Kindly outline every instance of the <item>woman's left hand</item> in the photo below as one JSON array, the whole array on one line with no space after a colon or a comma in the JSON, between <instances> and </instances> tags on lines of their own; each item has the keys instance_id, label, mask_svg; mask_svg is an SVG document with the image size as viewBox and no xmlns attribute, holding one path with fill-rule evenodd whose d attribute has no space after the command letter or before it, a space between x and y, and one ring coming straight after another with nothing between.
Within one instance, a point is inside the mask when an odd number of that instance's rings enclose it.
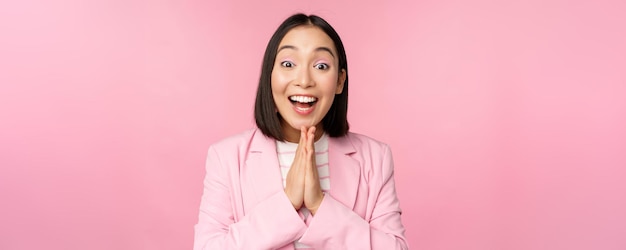
<instances>
[{"instance_id":1,"label":"woman's left hand","mask_svg":"<svg viewBox=\"0 0 626 250\"><path fill-rule=\"evenodd\" d=\"M304 199L304 206L311 211L313 215L316 213L324 197L320 184L319 177L315 160L315 148L314 150L315 132L316 128L317 127L313 126L307 129L305 144L305 148L307 152L307 156L311 157L306 165L305 176Z\"/></svg>"}]
</instances>

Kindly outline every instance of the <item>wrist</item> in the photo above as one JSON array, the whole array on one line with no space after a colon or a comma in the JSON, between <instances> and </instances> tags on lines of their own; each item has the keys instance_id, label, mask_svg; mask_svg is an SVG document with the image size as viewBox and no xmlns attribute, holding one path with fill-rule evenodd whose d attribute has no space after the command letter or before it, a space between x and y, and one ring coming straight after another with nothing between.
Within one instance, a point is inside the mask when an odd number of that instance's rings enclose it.
<instances>
[{"instance_id":1,"label":"wrist","mask_svg":"<svg viewBox=\"0 0 626 250\"><path fill-rule=\"evenodd\" d=\"M321 205L322 202L325 195L323 194L325 193L322 193L318 203L311 207L307 207L313 216L314 215L317 213L317 211Z\"/></svg>"}]
</instances>

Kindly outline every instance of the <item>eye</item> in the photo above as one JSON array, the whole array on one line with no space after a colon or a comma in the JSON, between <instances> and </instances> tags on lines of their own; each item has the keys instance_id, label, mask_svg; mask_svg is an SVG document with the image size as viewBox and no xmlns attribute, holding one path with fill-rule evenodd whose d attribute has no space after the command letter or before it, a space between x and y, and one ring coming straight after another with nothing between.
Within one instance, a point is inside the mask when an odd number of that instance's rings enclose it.
<instances>
[{"instance_id":1,"label":"eye","mask_svg":"<svg viewBox=\"0 0 626 250\"><path fill-rule=\"evenodd\" d=\"M320 70L325 70L329 68L330 66L328 64L324 63L321 63L317 64L313 67Z\"/></svg>"},{"instance_id":2,"label":"eye","mask_svg":"<svg viewBox=\"0 0 626 250\"><path fill-rule=\"evenodd\" d=\"M294 64L292 62L288 61L283 61L282 63L281 61L281 66L284 67L285 67L289 68L294 66Z\"/></svg>"}]
</instances>

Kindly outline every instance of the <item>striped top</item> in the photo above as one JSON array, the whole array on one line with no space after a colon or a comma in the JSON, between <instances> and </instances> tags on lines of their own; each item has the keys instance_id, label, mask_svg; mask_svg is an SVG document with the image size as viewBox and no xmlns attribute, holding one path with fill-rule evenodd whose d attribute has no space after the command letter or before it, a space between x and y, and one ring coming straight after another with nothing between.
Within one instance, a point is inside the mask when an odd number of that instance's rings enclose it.
<instances>
[{"instance_id":1,"label":"striped top","mask_svg":"<svg viewBox=\"0 0 626 250\"><path fill-rule=\"evenodd\" d=\"M314 143L315 151L315 157L318 174L320 181L320 186L323 192L326 193L330 190L330 185L328 159L328 138L326 134L323 134L321 138ZM277 141L277 153L280 166L283 187L286 187L286 178L289 171L294 160L298 143L284 142ZM308 226L310 212L307 208L303 207L298 212ZM310 247L297 241L296 241L294 246L298 249L305 249Z\"/></svg>"}]
</instances>

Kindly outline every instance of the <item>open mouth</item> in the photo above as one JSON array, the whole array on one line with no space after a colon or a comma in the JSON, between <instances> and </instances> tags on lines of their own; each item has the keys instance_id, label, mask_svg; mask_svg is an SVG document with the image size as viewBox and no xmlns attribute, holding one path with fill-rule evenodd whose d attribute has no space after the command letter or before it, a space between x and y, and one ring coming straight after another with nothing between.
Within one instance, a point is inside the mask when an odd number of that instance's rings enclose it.
<instances>
[{"instance_id":1,"label":"open mouth","mask_svg":"<svg viewBox=\"0 0 626 250\"><path fill-rule=\"evenodd\" d=\"M301 96L296 95L292 96L289 96L289 99L296 109L300 111L306 111L310 109L317 101L318 100L316 97L308 96Z\"/></svg>"}]
</instances>

